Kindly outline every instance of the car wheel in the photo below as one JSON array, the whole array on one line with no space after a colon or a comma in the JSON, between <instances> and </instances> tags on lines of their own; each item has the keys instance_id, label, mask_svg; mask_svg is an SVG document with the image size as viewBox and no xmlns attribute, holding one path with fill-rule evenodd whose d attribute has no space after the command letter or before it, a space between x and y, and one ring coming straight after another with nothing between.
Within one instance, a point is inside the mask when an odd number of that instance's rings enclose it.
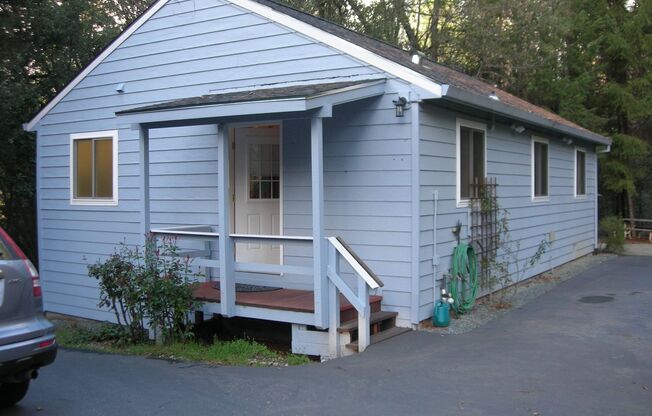
<instances>
[{"instance_id":1,"label":"car wheel","mask_svg":"<svg viewBox=\"0 0 652 416\"><path fill-rule=\"evenodd\" d=\"M30 381L25 381L18 383L10 383L0 384L0 408L4 408L12 406L25 397L29 386Z\"/></svg>"}]
</instances>

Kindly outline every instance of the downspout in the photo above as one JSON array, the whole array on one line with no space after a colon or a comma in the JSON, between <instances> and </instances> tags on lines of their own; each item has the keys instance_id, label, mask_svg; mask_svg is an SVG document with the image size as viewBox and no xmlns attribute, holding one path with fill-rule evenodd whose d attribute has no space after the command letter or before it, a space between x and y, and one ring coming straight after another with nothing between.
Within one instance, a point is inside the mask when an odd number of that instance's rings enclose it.
<instances>
[{"instance_id":1,"label":"downspout","mask_svg":"<svg viewBox=\"0 0 652 416\"><path fill-rule=\"evenodd\" d=\"M411 275L412 279L411 288L411 321L413 328L417 327L419 322L420 278L420 179L420 111L419 98L414 96L412 92L410 93L411 137L411 148L412 160L411 179L412 189L411 196L412 204L411 221L412 235L412 248Z\"/></svg>"},{"instance_id":2,"label":"downspout","mask_svg":"<svg viewBox=\"0 0 652 416\"><path fill-rule=\"evenodd\" d=\"M437 270L439 263L439 258L437 248L438 244L437 239L437 232L438 206L438 200L439 198L437 189L433 193L433 255L432 259L433 275L433 308L436 303L438 298L437 283Z\"/></svg>"}]
</instances>

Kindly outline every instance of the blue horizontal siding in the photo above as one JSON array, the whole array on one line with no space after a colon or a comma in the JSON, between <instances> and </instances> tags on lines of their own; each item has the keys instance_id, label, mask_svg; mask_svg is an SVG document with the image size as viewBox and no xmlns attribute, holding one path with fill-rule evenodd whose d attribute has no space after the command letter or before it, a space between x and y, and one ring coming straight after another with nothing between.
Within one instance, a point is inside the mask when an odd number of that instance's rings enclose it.
<instances>
[{"instance_id":1,"label":"blue horizontal siding","mask_svg":"<svg viewBox=\"0 0 652 416\"><path fill-rule=\"evenodd\" d=\"M531 135L512 132L507 125L498 123L487 131L487 176L497 177L499 205L509 212L511 236L514 246L518 243L520 247L517 253L522 262L533 255L541 241L548 238L551 231L556 236L552 245L539 264L529 270L525 278L532 276L589 253L593 250L595 226L595 148L585 143L587 154L587 198L579 199L574 197L574 158L575 146L569 146L550 136L549 190L550 196L549 201L535 202L531 201ZM421 142L420 239L420 319L427 319L432 314L433 286L433 267L432 263L433 247L433 211L432 194L436 189L439 193L439 207L437 238L440 263L438 270L438 279L450 269L451 255L456 243L452 230L458 220L463 224L462 237L467 235L468 216L466 208L456 208L455 165L456 118L470 118L436 106L424 105L421 115L420 138ZM490 121L484 121L489 127Z\"/></svg>"},{"instance_id":2,"label":"blue horizontal siding","mask_svg":"<svg viewBox=\"0 0 652 416\"><path fill-rule=\"evenodd\" d=\"M43 258L42 274L47 310L98 319L110 319L111 315L97 309L97 295L92 280L85 276L86 264L107 255L120 243L136 244L142 240L141 217L142 207L138 133L118 124L115 111L164 101L240 88L262 87L285 82L324 82L341 77L357 79L379 72L354 59L256 15L219 0L183 0L168 3L113 52L57 104L40 122L38 128L39 169L38 182L40 248ZM153 226L196 224L217 225L218 188L216 136L209 126L155 130L150 132L150 173L151 221ZM69 134L76 133L119 129L119 206L107 207L70 205ZM350 165L351 161L341 152L346 146L344 141L333 152L342 154L332 170L340 170L328 183L337 194L354 197L373 180L369 169L349 184L346 179L347 173L337 167ZM388 154L367 145L362 153L379 169L387 160ZM370 212L380 196L378 191L359 196L361 212ZM398 203L404 200L400 187L407 185L399 177L394 184ZM347 210L343 207L336 212L336 218L348 216ZM374 222L360 223L357 228L373 229ZM306 218L297 212L297 225L302 228ZM120 94L115 91L118 83L125 83L125 92ZM311 204L309 198L300 202L302 209ZM401 170L401 164L395 162L395 170Z\"/></svg>"}]
</instances>

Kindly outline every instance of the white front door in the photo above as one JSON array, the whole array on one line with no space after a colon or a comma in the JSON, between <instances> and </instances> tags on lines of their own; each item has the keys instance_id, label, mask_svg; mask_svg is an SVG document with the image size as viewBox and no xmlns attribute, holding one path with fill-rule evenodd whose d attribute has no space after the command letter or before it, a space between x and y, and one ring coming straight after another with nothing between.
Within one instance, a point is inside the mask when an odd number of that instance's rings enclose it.
<instances>
[{"instance_id":1,"label":"white front door","mask_svg":"<svg viewBox=\"0 0 652 416\"><path fill-rule=\"evenodd\" d=\"M281 194L280 125L262 125L260 126L236 127L233 132L235 150L234 177L234 225L236 234L267 235L280 235L281 224L280 201ZM280 245L256 242L235 244L236 261L241 262L280 264L281 254Z\"/></svg>"}]
</instances>

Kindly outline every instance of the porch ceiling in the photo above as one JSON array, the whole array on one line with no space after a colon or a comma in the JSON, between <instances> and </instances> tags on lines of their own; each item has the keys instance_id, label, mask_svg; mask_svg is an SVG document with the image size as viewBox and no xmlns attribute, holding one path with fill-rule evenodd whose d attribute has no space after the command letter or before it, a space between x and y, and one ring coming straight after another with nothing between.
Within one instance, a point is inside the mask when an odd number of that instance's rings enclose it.
<instances>
[{"instance_id":1,"label":"porch ceiling","mask_svg":"<svg viewBox=\"0 0 652 416\"><path fill-rule=\"evenodd\" d=\"M275 88L255 89L219 94L214 94L191 97L115 112L123 122L138 123L155 123L186 120L212 119L237 116L312 111L319 112L321 117L329 117L333 106L380 95L385 92L385 79L375 79L344 82L295 85Z\"/></svg>"}]
</instances>

